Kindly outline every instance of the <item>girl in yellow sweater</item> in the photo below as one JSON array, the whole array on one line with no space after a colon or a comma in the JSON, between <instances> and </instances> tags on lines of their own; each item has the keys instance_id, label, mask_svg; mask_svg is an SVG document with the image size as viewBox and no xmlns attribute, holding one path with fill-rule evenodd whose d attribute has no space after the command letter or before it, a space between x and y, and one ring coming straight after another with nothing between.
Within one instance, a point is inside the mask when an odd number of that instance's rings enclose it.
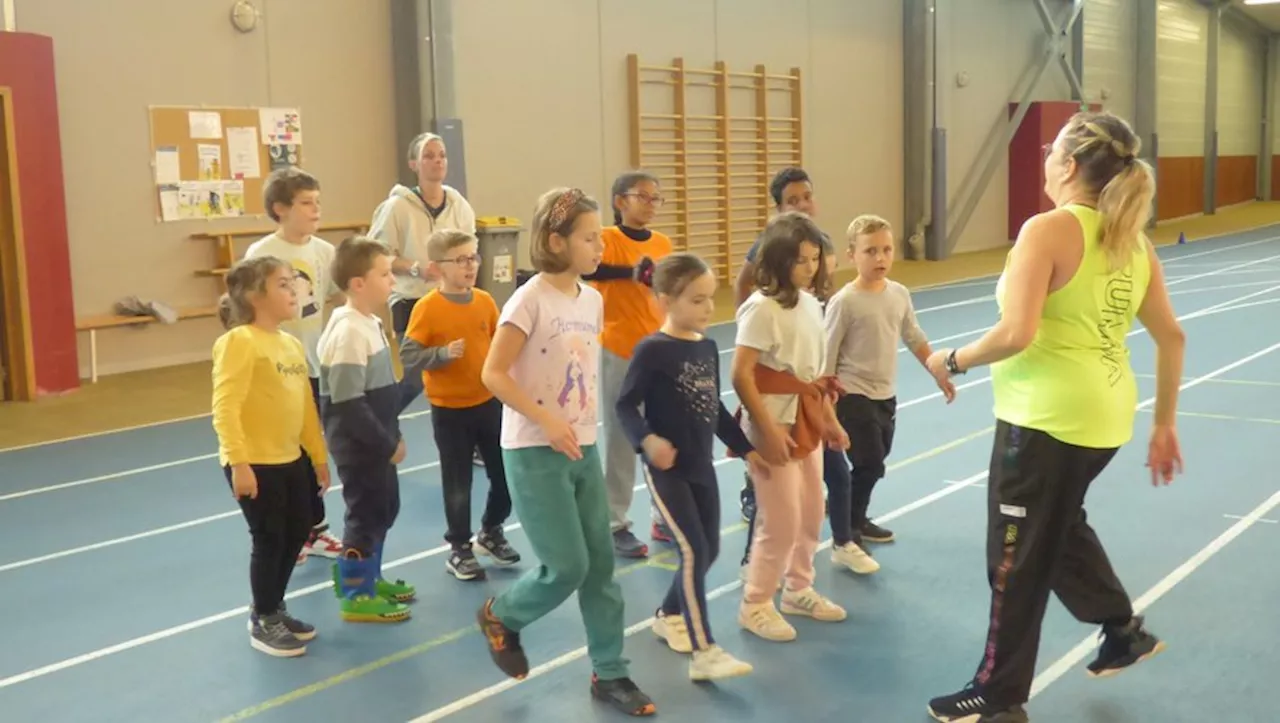
<instances>
[{"instance_id":1,"label":"girl in yellow sweater","mask_svg":"<svg viewBox=\"0 0 1280 723\"><path fill-rule=\"evenodd\" d=\"M311 391L305 351L298 340L281 329L281 324L295 318L297 306L291 265L270 255L239 262L227 275L227 293L220 301L219 316L228 331L215 342L213 353L213 425L219 441L219 457L227 479L247 521L252 541L250 580L253 597L249 626L251 646L277 658L304 655L307 642L315 637L315 628L288 615L283 600L297 557L311 530L311 496L317 494L309 479L309 460L323 494L329 486L327 454L317 409Z\"/></svg>"}]
</instances>

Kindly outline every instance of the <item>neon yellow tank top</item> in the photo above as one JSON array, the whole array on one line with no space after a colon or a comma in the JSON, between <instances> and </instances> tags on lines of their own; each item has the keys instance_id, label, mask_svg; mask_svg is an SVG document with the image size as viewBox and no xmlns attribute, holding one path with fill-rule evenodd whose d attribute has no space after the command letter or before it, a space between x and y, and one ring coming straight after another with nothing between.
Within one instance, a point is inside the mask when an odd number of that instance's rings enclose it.
<instances>
[{"instance_id":1,"label":"neon yellow tank top","mask_svg":"<svg viewBox=\"0 0 1280 723\"><path fill-rule=\"evenodd\" d=\"M1084 254L1076 274L1061 288L1047 295L1038 331L1030 345L1019 354L991 365L995 417L1015 425L1041 431L1063 442L1082 447L1106 449L1120 447L1132 438L1137 398L1137 387L1126 339L1147 290L1151 274L1146 244L1141 245L1127 268L1110 272L1105 252L1098 244L1102 217L1095 209L1077 205L1064 207L1076 217L1084 232ZM1005 286L1003 273L996 287L997 301L1003 311Z\"/></svg>"}]
</instances>

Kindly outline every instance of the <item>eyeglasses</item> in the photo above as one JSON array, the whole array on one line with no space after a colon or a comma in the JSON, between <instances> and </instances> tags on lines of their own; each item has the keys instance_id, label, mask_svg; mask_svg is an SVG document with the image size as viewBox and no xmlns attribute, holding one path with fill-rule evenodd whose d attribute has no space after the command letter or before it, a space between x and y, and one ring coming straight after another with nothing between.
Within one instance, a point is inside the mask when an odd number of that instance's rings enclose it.
<instances>
[{"instance_id":1,"label":"eyeglasses","mask_svg":"<svg viewBox=\"0 0 1280 723\"><path fill-rule=\"evenodd\" d=\"M437 261L437 263L445 264L454 263L463 266L476 266L480 265L482 258L480 254L469 256L462 256L452 259L445 259Z\"/></svg>"},{"instance_id":2,"label":"eyeglasses","mask_svg":"<svg viewBox=\"0 0 1280 723\"><path fill-rule=\"evenodd\" d=\"M651 196L647 194L635 192L630 192L622 195L635 198L643 202L660 208L664 203L664 199L661 195Z\"/></svg>"}]
</instances>

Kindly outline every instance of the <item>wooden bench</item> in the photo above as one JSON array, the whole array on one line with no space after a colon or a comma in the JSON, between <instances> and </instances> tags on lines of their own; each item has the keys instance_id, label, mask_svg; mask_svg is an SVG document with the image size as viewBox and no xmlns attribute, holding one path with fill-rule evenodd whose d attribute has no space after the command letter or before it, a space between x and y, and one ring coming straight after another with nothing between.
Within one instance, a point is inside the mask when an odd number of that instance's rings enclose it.
<instances>
[{"instance_id":1,"label":"wooden bench","mask_svg":"<svg viewBox=\"0 0 1280 723\"><path fill-rule=\"evenodd\" d=\"M132 316L112 314L106 314L77 318L75 330L88 332L90 341L90 361L91 383L98 382L98 365L97 332L101 330L126 327L140 327L160 322L153 316ZM177 310L178 321L184 320L217 317L217 307L197 307Z\"/></svg>"}]
</instances>

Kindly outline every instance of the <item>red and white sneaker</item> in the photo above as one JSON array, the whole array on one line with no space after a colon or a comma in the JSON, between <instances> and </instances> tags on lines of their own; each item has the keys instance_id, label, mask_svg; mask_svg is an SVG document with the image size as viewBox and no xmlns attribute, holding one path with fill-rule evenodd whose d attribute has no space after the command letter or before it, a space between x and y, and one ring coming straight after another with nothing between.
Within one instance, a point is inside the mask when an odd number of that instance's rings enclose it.
<instances>
[{"instance_id":1,"label":"red and white sneaker","mask_svg":"<svg viewBox=\"0 0 1280 723\"><path fill-rule=\"evenodd\" d=\"M327 531L317 533L313 533L303 549L303 554L309 554L331 559L338 559L343 549L343 542ZM299 562L304 560L300 555Z\"/></svg>"}]
</instances>

